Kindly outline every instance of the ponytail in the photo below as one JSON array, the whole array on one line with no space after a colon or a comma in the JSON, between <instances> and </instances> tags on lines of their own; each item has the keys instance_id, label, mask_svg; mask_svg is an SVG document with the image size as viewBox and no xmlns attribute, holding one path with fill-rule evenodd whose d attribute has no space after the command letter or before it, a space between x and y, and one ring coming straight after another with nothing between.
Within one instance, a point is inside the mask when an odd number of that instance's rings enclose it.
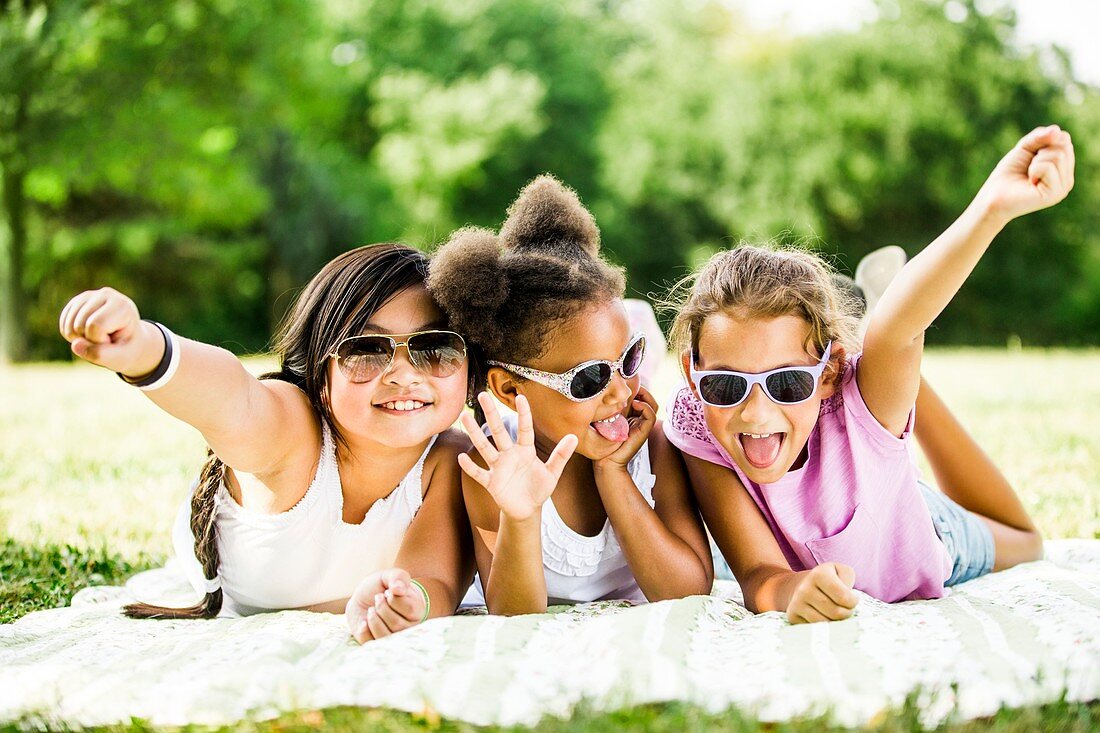
<instances>
[{"instance_id":1,"label":"ponytail","mask_svg":"<svg viewBox=\"0 0 1100 733\"><path fill-rule=\"evenodd\" d=\"M199 482L192 496L190 525L195 543L195 555L202 567L205 579L212 580L217 578L219 561L215 517L215 499L220 485L225 481L226 465L209 450L208 456L200 474ZM129 604L123 608L123 613L130 618L179 619L208 619L216 617L222 607L223 591L219 588L208 593L195 605L182 608L174 608L141 603Z\"/></svg>"}]
</instances>

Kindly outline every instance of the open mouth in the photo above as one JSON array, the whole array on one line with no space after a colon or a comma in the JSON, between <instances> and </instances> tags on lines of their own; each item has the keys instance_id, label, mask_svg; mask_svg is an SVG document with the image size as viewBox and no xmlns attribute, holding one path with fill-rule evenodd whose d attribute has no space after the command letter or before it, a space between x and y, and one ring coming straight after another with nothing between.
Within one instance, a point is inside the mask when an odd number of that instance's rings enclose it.
<instances>
[{"instance_id":1,"label":"open mouth","mask_svg":"<svg viewBox=\"0 0 1100 733\"><path fill-rule=\"evenodd\" d=\"M773 465L779 456L786 434L782 432L772 433L738 433L738 439L745 457L752 466L759 469L765 469Z\"/></svg>"},{"instance_id":2,"label":"open mouth","mask_svg":"<svg viewBox=\"0 0 1100 733\"><path fill-rule=\"evenodd\" d=\"M594 421L589 425L594 431L606 440L620 443L626 440L629 434L630 425L627 419L620 413L601 420Z\"/></svg>"},{"instance_id":3,"label":"open mouth","mask_svg":"<svg viewBox=\"0 0 1100 733\"><path fill-rule=\"evenodd\" d=\"M411 415L430 407L432 403L409 399L404 400L397 400L384 402L374 406L384 412L396 415Z\"/></svg>"}]
</instances>

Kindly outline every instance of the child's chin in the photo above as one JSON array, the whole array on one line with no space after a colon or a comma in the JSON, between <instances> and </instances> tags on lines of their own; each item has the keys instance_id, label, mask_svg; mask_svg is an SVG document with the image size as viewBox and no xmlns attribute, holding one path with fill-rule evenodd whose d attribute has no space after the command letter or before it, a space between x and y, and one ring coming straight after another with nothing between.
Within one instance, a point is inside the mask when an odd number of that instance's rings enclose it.
<instances>
[{"instance_id":1,"label":"child's chin","mask_svg":"<svg viewBox=\"0 0 1100 733\"><path fill-rule=\"evenodd\" d=\"M782 453L773 463L765 467L759 467L752 464L742 455L737 457L737 463L742 472L753 482L759 484L768 484L776 482L786 474L789 466L785 466L782 462Z\"/></svg>"},{"instance_id":2,"label":"child's chin","mask_svg":"<svg viewBox=\"0 0 1100 733\"><path fill-rule=\"evenodd\" d=\"M616 451L615 447L610 448L605 445L600 446L586 445L579 444L577 449L575 450L575 454L591 461L598 461L606 458Z\"/></svg>"},{"instance_id":3,"label":"child's chin","mask_svg":"<svg viewBox=\"0 0 1100 733\"><path fill-rule=\"evenodd\" d=\"M399 426L387 426L386 429L368 430L367 434L373 437L375 441L391 448L399 449L419 445L433 436L444 431L449 425L440 426L422 423L417 425L410 424Z\"/></svg>"},{"instance_id":4,"label":"child's chin","mask_svg":"<svg viewBox=\"0 0 1100 733\"><path fill-rule=\"evenodd\" d=\"M597 461L606 458L614 453L621 447L622 443L615 443L598 437L593 439L590 433L595 431L586 431L585 439L578 442L578 446L575 453L591 461Z\"/></svg>"}]
</instances>

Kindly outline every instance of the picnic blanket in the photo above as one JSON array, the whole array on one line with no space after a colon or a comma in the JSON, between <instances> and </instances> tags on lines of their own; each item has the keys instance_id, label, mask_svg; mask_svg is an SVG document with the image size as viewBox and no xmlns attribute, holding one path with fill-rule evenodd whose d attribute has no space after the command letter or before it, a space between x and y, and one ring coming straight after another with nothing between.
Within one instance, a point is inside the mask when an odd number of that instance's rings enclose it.
<instances>
[{"instance_id":1,"label":"picnic blanket","mask_svg":"<svg viewBox=\"0 0 1100 733\"><path fill-rule=\"evenodd\" d=\"M634 606L612 601L553 609L552 613L508 618L473 614L433 620L411 630L361 647L350 640L341 617L301 611L208 621L137 621L120 616L118 608L133 597L126 588L90 588L78 594L70 607L33 613L0 628L0 721L35 719L56 725L112 724L139 718L158 725L217 724L275 716L286 711L346 705L387 707L486 724L536 724L544 715L567 716L580 703L598 711L660 701L687 701L715 711L734 706L767 722L823 714L844 725L866 724L914 694L926 724L990 715L999 709L1059 700L1084 701L1100 698L1100 541L1068 540L1047 543L1047 559L965 583L944 599L888 605L863 596L854 618L839 623L790 626L781 613L752 614L736 601L736 584L719 582L713 595ZM154 570L143 582L167 582Z\"/></svg>"}]
</instances>

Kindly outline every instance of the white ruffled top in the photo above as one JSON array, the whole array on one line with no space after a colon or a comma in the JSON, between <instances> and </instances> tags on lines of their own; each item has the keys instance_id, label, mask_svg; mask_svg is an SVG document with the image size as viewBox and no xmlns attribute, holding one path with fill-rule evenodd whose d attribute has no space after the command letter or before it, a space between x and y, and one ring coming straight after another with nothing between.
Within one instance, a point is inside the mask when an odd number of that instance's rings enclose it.
<instances>
[{"instance_id":1,"label":"white ruffled top","mask_svg":"<svg viewBox=\"0 0 1100 733\"><path fill-rule=\"evenodd\" d=\"M561 517L550 497L543 506L541 516L541 534L544 570L549 604L572 603L600 600L623 599L641 602L647 601L631 571L609 519L604 524L599 533L593 536L582 535L570 528ZM652 472L646 442L626 466L634 484L650 506L654 506L653 489L656 479ZM475 577L473 584L462 605L481 605L485 603L480 577ZM514 414L505 413L501 416L513 440L517 434L517 422Z\"/></svg>"}]
</instances>

